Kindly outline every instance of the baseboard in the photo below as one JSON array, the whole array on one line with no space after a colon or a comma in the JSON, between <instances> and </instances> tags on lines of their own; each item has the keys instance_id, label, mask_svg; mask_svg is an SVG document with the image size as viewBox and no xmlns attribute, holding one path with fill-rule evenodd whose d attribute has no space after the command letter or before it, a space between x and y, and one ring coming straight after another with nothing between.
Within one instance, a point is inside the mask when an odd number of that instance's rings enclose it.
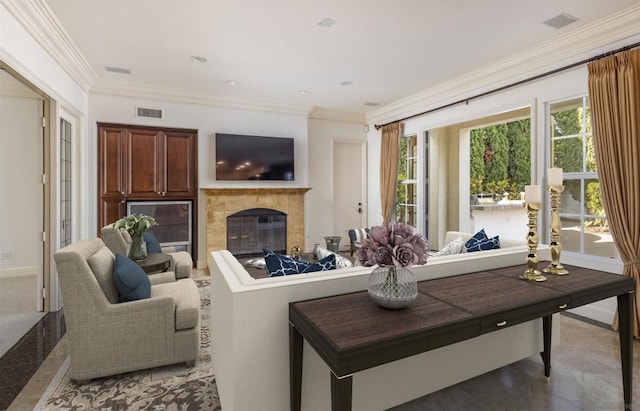
<instances>
[{"instance_id":1,"label":"baseboard","mask_svg":"<svg viewBox=\"0 0 640 411\"><path fill-rule=\"evenodd\" d=\"M32 276L37 276L39 271L37 266L33 266L31 267L20 267L4 269L0 269L0 279L5 278L27 277Z\"/></svg>"}]
</instances>

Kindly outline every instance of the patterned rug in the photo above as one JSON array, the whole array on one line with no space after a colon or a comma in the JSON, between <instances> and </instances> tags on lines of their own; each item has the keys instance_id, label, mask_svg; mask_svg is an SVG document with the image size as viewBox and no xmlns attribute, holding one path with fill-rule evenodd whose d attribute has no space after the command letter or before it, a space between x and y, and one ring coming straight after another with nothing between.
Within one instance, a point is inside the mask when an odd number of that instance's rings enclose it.
<instances>
[{"instance_id":1,"label":"patterned rug","mask_svg":"<svg viewBox=\"0 0 640 411\"><path fill-rule=\"evenodd\" d=\"M199 357L194 368L188 368L184 363L123 374L93 380L87 384L78 387L68 376L69 358L65 361L34 410L125 410L129 411L142 410L155 410L179 411L198 410L217 411L221 410L212 365L211 353L209 280L196 280L201 298L201 347Z\"/></svg>"}]
</instances>

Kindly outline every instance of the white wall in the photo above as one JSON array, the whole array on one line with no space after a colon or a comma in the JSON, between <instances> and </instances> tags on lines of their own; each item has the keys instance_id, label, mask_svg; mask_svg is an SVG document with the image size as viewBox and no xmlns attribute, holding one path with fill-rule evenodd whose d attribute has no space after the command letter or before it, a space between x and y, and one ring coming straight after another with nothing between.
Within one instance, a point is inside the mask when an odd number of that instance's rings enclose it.
<instances>
[{"instance_id":1,"label":"white wall","mask_svg":"<svg viewBox=\"0 0 640 411\"><path fill-rule=\"evenodd\" d=\"M100 122L194 129L198 131L198 184L200 188L241 187L309 187L308 145L307 116L283 114L220 107L113 96L100 94L90 94L91 110L89 118L90 137L88 150L93 160L88 171L89 193L97 193L97 161L97 128L96 124ZM215 181L215 152L214 137L216 133L228 133L282 137L292 137L295 141L295 181L241 181L237 182L225 181L219 182ZM199 194L198 213L198 267L206 267L206 197ZM136 118L136 107L159 108L163 110L163 119ZM92 212L90 225L97 226L95 195L89 208ZM307 197L307 204L311 202Z\"/></svg>"},{"instance_id":2,"label":"white wall","mask_svg":"<svg viewBox=\"0 0 640 411\"><path fill-rule=\"evenodd\" d=\"M332 141L337 140L344 142L351 141L364 144L366 137L364 124L317 119L309 119L308 123L309 135L308 145L309 151L309 185L311 189L306 195L305 203L306 215L306 250L310 250L313 245L317 243L324 246L325 242L323 237L327 235L333 235L332 231L334 226L334 214L341 211L334 209L332 184L334 163L332 147ZM348 243L348 239L342 238L341 249ZM362 187L353 187L354 190L360 190ZM362 180L367 181L366 174Z\"/></svg>"}]
</instances>

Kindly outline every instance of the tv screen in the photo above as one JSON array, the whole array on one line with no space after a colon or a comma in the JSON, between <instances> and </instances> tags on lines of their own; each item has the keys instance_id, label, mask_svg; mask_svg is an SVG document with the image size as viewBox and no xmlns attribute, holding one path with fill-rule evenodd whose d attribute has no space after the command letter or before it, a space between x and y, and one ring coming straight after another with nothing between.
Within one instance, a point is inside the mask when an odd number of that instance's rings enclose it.
<instances>
[{"instance_id":1,"label":"tv screen","mask_svg":"<svg viewBox=\"0 0 640 411\"><path fill-rule=\"evenodd\" d=\"M294 181L294 139L290 138L228 134L217 133L215 141L216 155L216 180L277 180Z\"/></svg>"}]
</instances>

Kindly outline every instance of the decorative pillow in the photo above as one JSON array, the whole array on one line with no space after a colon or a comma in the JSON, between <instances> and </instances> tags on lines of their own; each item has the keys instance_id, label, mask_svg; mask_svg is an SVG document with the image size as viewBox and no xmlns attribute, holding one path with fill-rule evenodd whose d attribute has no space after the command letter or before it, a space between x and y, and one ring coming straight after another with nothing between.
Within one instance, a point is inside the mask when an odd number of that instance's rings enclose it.
<instances>
[{"instance_id":1,"label":"decorative pillow","mask_svg":"<svg viewBox=\"0 0 640 411\"><path fill-rule=\"evenodd\" d=\"M481 241L485 241L489 238L486 234L484 229L481 229L481 230L474 234L470 239L466 241L465 246L467 250L467 251L475 246L475 244Z\"/></svg>"},{"instance_id":2,"label":"decorative pillow","mask_svg":"<svg viewBox=\"0 0 640 411\"><path fill-rule=\"evenodd\" d=\"M143 234L143 238L146 243L147 252L150 253L161 253L161 247L158 240L157 239L151 232L144 232Z\"/></svg>"},{"instance_id":3,"label":"decorative pillow","mask_svg":"<svg viewBox=\"0 0 640 411\"><path fill-rule=\"evenodd\" d=\"M443 256L464 253L467 251L465 247L465 242L461 235L457 237L449 243L443 248L434 254L434 256Z\"/></svg>"},{"instance_id":4,"label":"decorative pillow","mask_svg":"<svg viewBox=\"0 0 640 411\"><path fill-rule=\"evenodd\" d=\"M500 243L499 236L495 236L495 237L478 242L474 244L471 248L467 248L467 252L472 252L484 250L488 250L500 248Z\"/></svg>"},{"instance_id":5,"label":"decorative pillow","mask_svg":"<svg viewBox=\"0 0 640 411\"><path fill-rule=\"evenodd\" d=\"M120 301L124 302L150 298L151 288L151 284L147 275L140 266L133 261L118 253L116 256L113 268L113 279L120 296Z\"/></svg>"},{"instance_id":6,"label":"decorative pillow","mask_svg":"<svg viewBox=\"0 0 640 411\"><path fill-rule=\"evenodd\" d=\"M312 272L332 270L336 269L336 256L337 255L333 254L312 263L301 263L307 265L300 273L308 273Z\"/></svg>"},{"instance_id":7,"label":"decorative pillow","mask_svg":"<svg viewBox=\"0 0 640 411\"><path fill-rule=\"evenodd\" d=\"M334 269L336 268L336 261L335 256L330 256L313 263L298 261L288 256L276 253L270 250L263 250L265 257L265 262L269 277L282 276L319 271Z\"/></svg>"},{"instance_id":8,"label":"decorative pillow","mask_svg":"<svg viewBox=\"0 0 640 411\"><path fill-rule=\"evenodd\" d=\"M332 251L320 246L318 246L315 248L318 259L322 259L330 255L335 255L336 263L336 268L341 268L352 267L353 263L349 259L345 257L335 253Z\"/></svg>"}]
</instances>

